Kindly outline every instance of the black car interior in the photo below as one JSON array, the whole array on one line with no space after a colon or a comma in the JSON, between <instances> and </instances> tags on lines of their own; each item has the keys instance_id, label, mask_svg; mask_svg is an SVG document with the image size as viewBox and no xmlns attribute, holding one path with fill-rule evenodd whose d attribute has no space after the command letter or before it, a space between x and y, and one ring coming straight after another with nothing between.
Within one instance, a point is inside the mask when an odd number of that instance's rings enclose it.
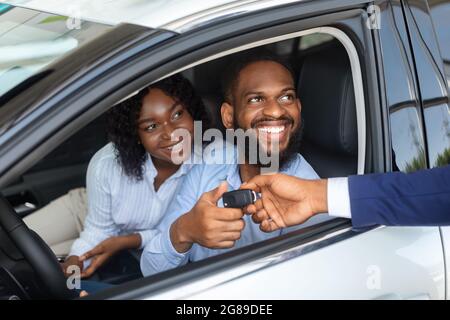
<instances>
[{"instance_id":1,"label":"black car interior","mask_svg":"<svg viewBox=\"0 0 450 320\"><path fill-rule=\"evenodd\" d=\"M332 42L325 50L304 56L302 67L300 71L298 83L298 94L303 106L302 116L305 122L305 127L303 143L300 152L307 160L321 177L331 177L348 176L357 172L358 143L355 100L352 74L347 53L340 43Z\"/></svg>"},{"instance_id":2,"label":"black car interior","mask_svg":"<svg viewBox=\"0 0 450 320\"><path fill-rule=\"evenodd\" d=\"M305 122L303 143L299 151L315 169L321 177L345 176L356 173L358 144L355 103L351 70L348 56L343 46L336 40L327 40L302 49L303 37L289 40L265 46L271 51L290 61L297 75L298 94L302 104L302 116ZM86 171L89 161L96 151L108 143L106 132L106 120L104 114L93 121L54 150L24 174L13 184L1 191L16 212L23 217L44 206L73 188L85 186ZM229 56L200 65L184 72L204 100L213 127L224 130L220 116L221 93L219 75L225 72L229 59L235 57ZM25 279L30 271L23 262L24 257L12 249L14 245L2 238L4 233L0 233L0 299L5 288L20 286L26 297L35 294L40 290L27 291L26 286L14 283L13 279ZM38 262L32 263L25 256L36 272L39 271L44 278L47 271L55 269L55 265L45 267L37 266ZM110 278L102 276L101 280L119 283L129 280L128 276L119 277L112 272ZM55 283L44 291L52 292L54 296L67 294ZM50 254L39 243L31 247L42 255ZM28 241L38 238L32 232L22 231ZM41 284L26 283L30 288ZM14 221L9 223L20 225L20 221ZM19 274L12 278L7 273ZM116 271L120 274L123 270L116 267Z\"/></svg>"}]
</instances>

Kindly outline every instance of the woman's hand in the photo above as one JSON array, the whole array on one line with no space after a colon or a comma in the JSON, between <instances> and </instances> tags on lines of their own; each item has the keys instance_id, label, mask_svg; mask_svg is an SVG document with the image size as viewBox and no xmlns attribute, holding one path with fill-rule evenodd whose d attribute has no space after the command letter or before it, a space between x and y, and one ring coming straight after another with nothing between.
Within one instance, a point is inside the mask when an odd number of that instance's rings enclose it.
<instances>
[{"instance_id":1,"label":"woman's hand","mask_svg":"<svg viewBox=\"0 0 450 320\"><path fill-rule=\"evenodd\" d=\"M74 272L73 271L75 270L70 270L69 266L76 266L80 271L81 273L83 270L83 262L81 261L80 260L78 256L70 256L66 258L66 259L61 265L63 271L66 277L72 276Z\"/></svg>"},{"instance_id":2,"label":"woman's hand","mask_svg":"<svg viewBox=\"0 0 450 320\"><path fill-rule=\"evenodd\" d=\"M89 277L102 266L114 255L118 252L125 249L138 248L141 243L141 238L139 234L134 234L130 235L122 236L117 236L109 238L103 241L91 250L87 252L80 256L79 261L83 262L87 260L92 258L90 266L84 270L81 274L81 278L87 278Z\"/></svg>"},{"instance_id":3,"label":"woman's hand","mask_svg":"<svg viewBox=\"0 0 450 320\"><path fill-rule=\"evenodd\" d=\"M86 291L84 290L80 292L79 297L81 298L86 297L90 294Z\"/></svg>"}]
</instances>

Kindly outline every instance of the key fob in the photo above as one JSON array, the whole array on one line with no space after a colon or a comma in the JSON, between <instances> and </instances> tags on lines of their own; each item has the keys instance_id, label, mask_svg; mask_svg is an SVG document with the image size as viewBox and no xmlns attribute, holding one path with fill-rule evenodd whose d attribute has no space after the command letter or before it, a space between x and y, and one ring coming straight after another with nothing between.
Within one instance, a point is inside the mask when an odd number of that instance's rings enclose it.
<instances>
[{"instance_id":1,"label":"key fob","mask_svg":"<svg viewBox=\"0 0 450 320\"><path fill-rule=\"evenodd\" d=\"M224 193L222 197L223 201L223 204L225 208L242 208L250 204L253 204L256 200L257 199L256 194L253 190L243 189L241 190L236 190Z\"/></svg>"}]
</instances>

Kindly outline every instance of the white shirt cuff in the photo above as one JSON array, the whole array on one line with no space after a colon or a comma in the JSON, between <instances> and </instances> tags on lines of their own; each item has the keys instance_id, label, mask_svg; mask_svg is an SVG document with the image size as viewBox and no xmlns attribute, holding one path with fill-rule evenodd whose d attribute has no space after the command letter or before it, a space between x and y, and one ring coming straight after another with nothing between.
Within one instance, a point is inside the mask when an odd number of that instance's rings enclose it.
<instances>
[{"instance_id":1,"label":"white shirt cuff","mask_svg":"<svg viewBox=\"0 0 450 320\"><path fill-rule=\"evenodd\" d=\"M348 184L348 178L328 178L327 190L328 212L330 216L346 218L351 219L351 211L349 191Z\"/></svg>"}]
</instances>

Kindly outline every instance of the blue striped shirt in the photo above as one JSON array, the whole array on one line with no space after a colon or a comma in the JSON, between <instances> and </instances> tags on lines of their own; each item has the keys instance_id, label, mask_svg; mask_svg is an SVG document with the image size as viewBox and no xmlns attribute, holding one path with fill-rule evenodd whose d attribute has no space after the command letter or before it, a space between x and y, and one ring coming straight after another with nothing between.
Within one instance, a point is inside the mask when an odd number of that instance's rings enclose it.
<instances>
[{"instance_id":1,"label":"blue striped shirt","mask_svg":"<svg viewBox=\"0 0 450 320\"><path fill-rule=\"evenodd\" d=\"M88 211L83 230L72 246L70 254L79 256L90 250L104 240L114 236L139 233L142 240L141 246L142 248L157 234L156 227L159 223L185 175L191 168L192 164L182 164L176 173L163 182L157 192L154 187L154 180L158 172L153 164L150 155L145 162L143 178L140 182L126 176L116 159L114 146L111 142L105 146L94 155L89 164L86 177L88 204Z\"/></svg>"},{"instance_id":2,"label":"blue striped shirt","mask_svg":"<svg viewBox=\"0 0 450 320\"><path fill-rule=\"evenodd\" d=\"M234 164L208 164L196 165L186 176L178 192L158 228L158 233L147 244L141 256L141 271L146 276L183 265L190 261L195 261L203 259L260 241L278 236L285 233L330 218L325 215L310 220L309 223L268 233L263 232L259 229L259 225L254 223L248 215L244 215L245 226L240 238L232 249L210 249L194 243L190 250L185 253L178 253L171 243L169 231L172 224L177 218L191 210L202 194L215 188L223 181L227 181L229 190L237 190L241 184L241 180L237 163L237 152L233 151ZM301 155L297 154L293 160L279 172L305 179L319 179L318 175ZM218 201L218 206L223 207L222 199Z\"/></svg>"}]
</instances>

